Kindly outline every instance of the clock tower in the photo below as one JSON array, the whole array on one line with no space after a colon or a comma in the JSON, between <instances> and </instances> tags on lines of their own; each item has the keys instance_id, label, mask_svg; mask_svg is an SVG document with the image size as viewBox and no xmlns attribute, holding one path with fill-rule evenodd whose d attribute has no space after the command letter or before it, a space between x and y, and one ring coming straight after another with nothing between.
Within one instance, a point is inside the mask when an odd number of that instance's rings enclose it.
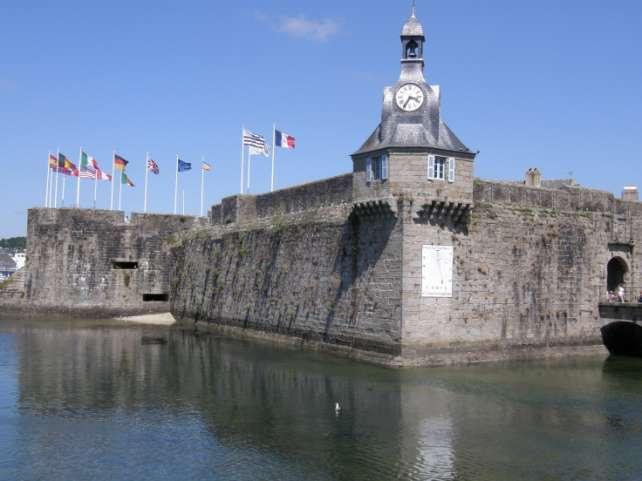
<instances>
[{"instance_id":1,"label":"clock tower","mask_svg":"<svg viewBox=\"0 0 642 481\"><path fill-rule=\"evenodd\" d=\"M426 40L423 24L418 20L414 3L411 14L401 29L401 69L398 81L393 85L384 89L382 116L379 125L361 147L352 156L354 167L354 192L358 198L380 198L402 194L406 197L426 199L428 203L435 201L472 206L474 152L467 148L442 119L440 108L441 92L439 86L429 84L424 77L424 56Z\"/></svg>"}]
</instances>

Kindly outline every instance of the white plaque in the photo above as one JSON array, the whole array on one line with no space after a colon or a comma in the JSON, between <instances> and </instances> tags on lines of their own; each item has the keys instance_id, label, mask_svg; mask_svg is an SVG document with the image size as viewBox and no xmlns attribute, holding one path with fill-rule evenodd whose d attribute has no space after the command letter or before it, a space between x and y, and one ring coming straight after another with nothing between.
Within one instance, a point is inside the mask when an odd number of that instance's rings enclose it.
<instances>
[{"instance_id":1,"label":"white plaque","mask_svg":"<svg viewBox=\"0 0 642 481\"><path fill-rule=\"evenodd\" d=\"M440 246L424 245L422 251L422 297L435 297L448 298L452 297L453 269L453 256L454 250L452 246Z\"/></svg>"}]
</instances>

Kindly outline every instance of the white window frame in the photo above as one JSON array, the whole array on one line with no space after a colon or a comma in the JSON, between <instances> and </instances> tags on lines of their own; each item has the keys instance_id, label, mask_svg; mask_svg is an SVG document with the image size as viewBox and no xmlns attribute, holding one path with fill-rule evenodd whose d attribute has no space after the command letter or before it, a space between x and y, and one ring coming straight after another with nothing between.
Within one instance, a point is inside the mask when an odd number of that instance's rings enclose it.
<instances>
[{"instance_id":1,"label":"white window frame","mask_svg":"<svg viewBox=\"0 0 642 481\"><path fill-rule=\"evenodd\" d=\"M374 181L386 181L389 177L389 158L387 154L383 153L382 154L366 158L366 180L369 184Z\"/></svg>"},{"instance_id":2,"label":"white window frame","mask_svg":"<svg viewBox=\"0 0 642 481\"><path fill-rule=\"evenodd\" d=\"M447 159L447 167L448 173L447 178L449 183L453 183L455 182L456 168L456 159L453 157L451 157Z\"/></svg>"},{"instance_id":3,"label":"white window frame","mask_svg":"<svg viewBox=\"0 0 642 481\"><path fill-rule=\"evenodd\" d=\"M389 156L385 153L383 153L380 158L381 166L381 180L384 181L388 180L389 176Z\"/></svg>"},{"instance_id":4,"label":"white window frame","mask_svg":"<svg viewBox=\"0 0 642 481\"><path fill-rule=\"evenodd\" d=\"M366 160L366 181L368 182L372 182L373 180L373 160L370 156Z\"/></svg>"},{"instance_id":5,"label":"white window frame","mask_svg":"<svg viewBox=\"0 0 642 481\"><path fill-rule=\"evenodd\" d=\"M428 155L428 179L435 180L444 181L448 179L448 158L442 156ZM441 169L438 169L438 165L440 165Z\"/></svg>"},{"instance_id":6,"label":"white window frame","mask_svg":"<svg viewBox=\"0 0 642 481\"><path fill-rule=\"evenodd\" d=\"M435 156L433 155L428 155L427 170L427 177L430 181L435 179L434 171L435 161Z\"/></svg>"}]
</instances>

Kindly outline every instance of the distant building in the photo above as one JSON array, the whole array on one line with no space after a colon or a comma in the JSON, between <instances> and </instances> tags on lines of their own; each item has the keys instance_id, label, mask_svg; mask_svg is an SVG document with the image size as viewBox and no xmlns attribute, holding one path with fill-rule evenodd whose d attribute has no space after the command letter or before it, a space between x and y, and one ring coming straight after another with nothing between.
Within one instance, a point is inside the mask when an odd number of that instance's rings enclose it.
<instances>
[{"instance_id":1,"label":"distant building","mask_svg":"<svg viewBox=\"0 0 642 481\"><path fill-rule=\"evenodd\" d=\"M16 263L13 259L9 254L2 252L4 253L0 253L0 281L4 280L13 274L16 270Z\"/></svg>"},{"instance_id":2,"label":"distant building","mask_svg":"<svg viewBox=\"0 0 642 481\"><path fill-rule=\"evenodd\" d=\"M22 269L25 266L26 262L26 252L22 251L20 252L15 252L12 258L16 265L16 270Z\"/></svg>"}]
</instances>

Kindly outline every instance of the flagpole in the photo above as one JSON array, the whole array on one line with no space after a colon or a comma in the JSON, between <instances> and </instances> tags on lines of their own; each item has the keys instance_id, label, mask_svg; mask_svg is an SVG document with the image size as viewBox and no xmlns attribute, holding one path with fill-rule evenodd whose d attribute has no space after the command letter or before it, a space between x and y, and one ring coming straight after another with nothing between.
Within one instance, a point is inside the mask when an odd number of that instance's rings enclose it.
<instances>
[{"instance_id":1,"label":"flagpole","mask_svg":"<svg viewBox=\"0 0 642 481\"><path fill-rule=\"evenodd\" d=\"M50 177L50 182L48 196L48 206L49 208L53 207L53 198L54 186L53 188L54 174L52 170Z\"/></svg>"},{"instance_id":2,"label":"flagpole","mask_svg":"<svg viewBox=\"0 0 642 481\"><path fill-rule=\"evenodd\" d=\"M122 210L122 186L123 174L125 174L126 165L123 165L123 168L119 177L119 190L118 207L118 211Z\"/></svg>"},{"instance_id":3,"label":"flagpole","mask_svg":"<svg viewBox=\"0 0 642 481\"><path fill-rule=\"evenodd\" d=\"M185 191L186 190L182 189L182 215L185 215Z\"/></svg>"},{"instance_id":4,"label":"flagpole","mask_svg":"<svg viewBox=\"0 0 642 481\"><path fill-rule=\"evenodd\" d=\"M64 209L65 203L65 199L66 181L66 176L64 176L63 179L62 193L61 202L61 207L63 207Z\"/></svg>"},{"instance_id":5,"label":"flagpole","mask_svg":"<svg viewBox=\"0 0 642 481\"><path fill-rule=\"evenodd\" d=\"M177 215L178 211L178 189L177 191L178 185L178 172L179 160L179 156L177 153L176 157L176 161L175 182L174 203L174 215Z\"/></svg>"},{"instance_id":6,"label":"flagpole","mask_svg":"<svg viewBox=\"0 0 642 481\"><path fill-rule=\"evenodd\" d=\"M59 164L59 158L60 152L58 148L56 158L56 166L55 193L54 204L54 208L57 208L58 202L58 180L60 167Z\"/></svg>"},{"instance_id":7,"label":"flagpole","mask_svg":"<svg viewBox=\"0 0 642 481\"><path fill-rule=\"evenodd\" d=\"M77 186L76 201L76 208L80 208L80 172L82 168L82 147L80 147L79 157L78 170Z\"/></svg>"},{"instance_id":8,"label":"flagpole","mask_svg":"<svg viewBox=\"0 0 642 481\"><path fill-rule=\"evenodd\" d=\"M49 208L53 207L53 190L54 173L51 168L51 166L49 167L50 173L50 179L48 193L48 206Z\"/></svg>"},{"instance_id":9,"label":"flagpole","mask_svg":"<svg viewBox=\"0 0 642 481\"><path fill-rule=\"evenodd\" d=\"M50 202L51 178L50 168L48 165L49 169L48 176L48 181L46 191L45 205L48 209L50 206Z\"/></svg>"},{"instance_id":10,"label":"flagpole","mask_svg":"<svg viewBox=\"0 0 642 481\"><path fill-rule=\"evenodd\" d=\"M111 189L110 206L110 210L113 210L114 206L114 192L115 170L115 160L116 152L114 149L112 159L112 172Z\"/></svg>"},{"instance_id":11,"label":"flagpole","mask_svg":"<svg viewBox=\"0 0 642 481\"><path fill-rule=\"evenodd\" d=\"M145 177L144 198L144 213L147 213L147 208L148 188L148 180L149 164L148 166L149 158L149 153L146 153L145 170Z\"/></svg>"},{"instance_id":12,"label":"flagpole","mask_svg":"<svg viewBox=\"0 0 642 481\"><path fill-rule=\"evenodd\" d=\"M201 185L200 206L200 216L203 217L204 197L204 171L205 173L204 166L204 156L202 156L201 175Z\"/></svg>"},{"instance_id":13,"label":"flagpole","mask_svg":"<svg viewBox=\"0 0 642 481\"><path fill-rule=\"evenodd\" d=\"M251 189L251 162L252 154L250 150L248 148L247 171L247 193L251 192L250 187Z\"/></svg>"},{"instance_id":14,"label":"flagpole","mask_svg":"<svg viewBox=\"0 0 642 481\"><path fill-rule=\"evenodd\" d=\"M271 179L271 192L275 191L274 190L274 183L275 163L275 151L276 153L275 144L275 134L276 128L274 123L273 125L273 132L272 153L272 158Z\"/></svg>"},{"instance_id":15,"label":"flagpole","mask_svg":"<svg viewBox=\"0 0 642 481\"><path fill-rule=\"evenodd\" d=\"M118 204L118 209L119 211L122 210L122 176L124 172L124 170L122 170L120 175L119 184Z\"/></svg>"},{"instance_id":16,"label":"flagpole","mask_svg":"<svg viewBox=\"0 0 642 481\"><path fill-rule=\"evenodd\" d=\"M244 134L245 130L243 125L242 127L241 144L241 166L240 187L240 194L243 195L244 191L244 173L245 169L244 162L244 151L245 153L244 144Z\"/></svg>"},{"instance_id":17,"label":"flagpole","mask_svg":"<svg viewBox=\"0 0 642 481\"><path fill-rule=\"evenodd\" d=\"M48 206L49 189L50 177L50 165L49 165L51 153L49 151L47 159L47 172L46 181L45 196L45 200L44 207L47 208Z\"/></svg>"},{"instance_id":18,"label":"flagpole","mask_svg":"<svg viewBox=\"0 0 642 481\"><path fill-rule=\"evenodd\" d=\"M98 175L98 171L97 167L94 167L94 181L95 179L94 187L94 191L93 206L94 210L96 209L97 205L97 195Z\"/></svg>"}]
</instances>

